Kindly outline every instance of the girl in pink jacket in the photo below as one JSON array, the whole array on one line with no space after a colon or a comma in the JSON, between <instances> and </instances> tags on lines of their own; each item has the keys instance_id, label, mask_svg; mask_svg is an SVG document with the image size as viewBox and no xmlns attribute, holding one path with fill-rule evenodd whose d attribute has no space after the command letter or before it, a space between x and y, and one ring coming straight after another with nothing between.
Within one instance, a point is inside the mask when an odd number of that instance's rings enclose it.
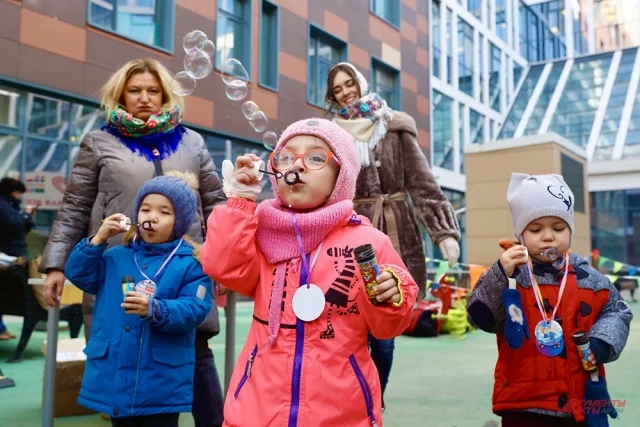
<instances>
[{"instance_id":1,"label":"girl in pink jacket","mask_svg":"<svg viewBox=\"0 0 640 427\"><path fill-rule=\"evenodd\" d=\"M208 237L200 251L205 272L231 290L252 297L255 301L252 325L233 374L224 409L225 426L321 426L381 426L381 391L377 373L368 351L368 331L381 340L397 336L408 326L418 289L388 237L354 212L352 201L360 166L353 138L346 131L327 120L314 118L295 122L284 131L270 159L268 170L276 198L265 201L256 209L256 197L261 192L259 158L251 154L237 157L235 171L223 171L228 204L215 207L208 221ZM376 279L376 306L370 301L354 256L354 248L366 244L373 245L381 273Z\"/></svg>"}]
</instances>

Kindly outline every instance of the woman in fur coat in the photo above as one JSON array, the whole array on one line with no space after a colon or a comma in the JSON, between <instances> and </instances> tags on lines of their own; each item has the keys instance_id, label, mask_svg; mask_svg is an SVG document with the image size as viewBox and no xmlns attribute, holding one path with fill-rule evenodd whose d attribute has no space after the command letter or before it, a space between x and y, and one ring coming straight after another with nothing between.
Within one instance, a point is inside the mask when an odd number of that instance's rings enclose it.
<instances>
[{"instance_id":1,"label":"woman in fur coat","mask_svg":"<svg viewBox=\"0 0 640 427\"><path fill-rule=\"evenodd\" d=\"M336 65L328 72L326 101L330 108L338 111L333 121L352 135L358 148L362 168L358 178L354 203L357 213L368 217L374 226L388 235L421 290L418 299L424 298L427 277L423 242L418 220L422 224L451 266L457 262L460 254L459 244L460 232L454 209L441 190L417 141L417 127L414 119L406 113L392 110L376 92L369 92L368 83L361 73L351 64L343 62ZM378 370L383 393L387 384L393 358L394 340L377 340L370 336L371 355Z\"/></svg>"}]
</instances>

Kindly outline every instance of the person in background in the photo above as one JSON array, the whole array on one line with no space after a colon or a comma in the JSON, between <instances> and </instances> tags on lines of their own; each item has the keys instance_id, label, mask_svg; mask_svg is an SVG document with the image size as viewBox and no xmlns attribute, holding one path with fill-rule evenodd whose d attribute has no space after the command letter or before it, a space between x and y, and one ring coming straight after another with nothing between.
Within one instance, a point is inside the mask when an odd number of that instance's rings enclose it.
<instances>
[{"instance_id":1,"label":"person in background","mask_svg":"<svg viewBox=\"0 0 640 427\"><path fill-rule=\"evenodd\" d=\"M27 257L27 250L26 235L34 226L33 217L36 211L36 207L29 207L24 210L21 209L21 199L27 188L22 182L13 178L5 177L0 182L0 253L15 257ZM3 271L3 286L7 286L17 280L27 281L26 270L21 266L16 265L10 267ZM2 321L2 315L0 312L0 340L14 339L16 336L8 330Z\"/></svg>"},{"instance_id":2,"label":"person in background","mask_svg":"<svg viewBox=\"0 0 640 427\"><path fill-rule=\"evenodd\" d=\"M341 62L330 68L327 78L326 104L337 111L333 121L351 135L358 151L361 169L358 178L354 203L356 211L370 220L374 226L388 235L421 290L417 300L424 299L427 276L423 241L419 223L424 226L451 266L455 265L460 255L459 241L460 231L455 212L439 186L417 141L417 127L414 119L406 113L392 110L376 92L369 92L368 81L351 63ZM393 360L394 340L378 340L371 336L370 344L372 357L379 371L383 394L388 382Z\"/></svg>"},{"instance_id":3,"label":"person in background","mask_svg":"<svg viewBox=\"0 0 640 427\"><path fill-rule=\"evenodd\" d=\"M43 255L40 270L47 274L44 287L45 297L50 305L56 305L63 290L65 264L70 252L79 241L96 233L106 218L117 212L133 212L136 193L145 182L155 176L163 175L163 170L175 170L193 173L199 180L198 206L187 233L197 243L201 243L204 237L206 220L214 206L225 202L222 185L202 136L182 125L184 99L173 92L172 76L164 66L154 59L135 59L125 64L112 75L102 89L101 104L106 114L107 124L102 129L89 132L82 140L79 154L73 166L60 209ZM222 424L223 397L208 340L219 332L218 311L215 305L197 332L195 341L196 359L193 413L196 427L214 427ZM83 305L85 316L85 336L89 338L93 308L93 295L85 294ZM122 245L122 235L109 238L108 247Z\"/></svg>"}]
</instances>

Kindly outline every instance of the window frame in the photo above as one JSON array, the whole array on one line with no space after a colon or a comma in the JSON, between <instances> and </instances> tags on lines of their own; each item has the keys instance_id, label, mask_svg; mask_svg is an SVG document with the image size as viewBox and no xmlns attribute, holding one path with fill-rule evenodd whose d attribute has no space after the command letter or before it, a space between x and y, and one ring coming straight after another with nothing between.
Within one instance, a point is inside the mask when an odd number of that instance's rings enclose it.
<instances>
[{"instance_id":1,"label":"window frame","mask_svg":"<svg viewBox=\"0 0 640 427\"><path fill-rule=\"evenodd\" d=\"M386 2L393 2L391 6L395 13L390 19L375 11L374 5L376 0L369 0L369 12L387 23L393 27L399 30L401 29L400 25L401 19L401 4L400 0L383 0Z\"/></svg>"},{"instance_id":2,"label":"window frame","mask_svg":"<svg viewBox=\"0 0 640 427\"><path fill-rule=\"evenodd\" d=\"M323 39L325 44L332 46L335 49L340 49L338 62L344 62L348 60L349 54L349 44L342 39L330 33L321 27L310 22L308 23L307 40L307 78L306 99L308 104L325 110L328 106L324 104L324 94L321 94L322 99L317 103L310 99L309 88L311 81L310 77L311 61L309 55L309 51L311 47L312 39L318 39L318 36ZM319 73L319 68L316 63L316 73ZM315 76L318 78L321 76Z\"/></svg>"},{"instance_id":3,"label":"window frame","mask_svg":"<svg viewBox=\"0 0 640 427\"><path fill-rule=\"evenodd\" d=\"M258 84L262 87L278 92L279 90L279 79L280 75L279 70L280 33L280 6L269 0L261 0L260 5L259 25L260 33L259 55ZM275 76L275 86L265 83L262 76L263 58L263 43L262 34L264 11L264 7L265 3L269 5L275 15L275 48L272 47L275 51L276 58L275 63L275 68L274 72ZM269 53L274 54L274 51Z\"/></svg>"},{"instance_id":4,"label":"window frame","mask_svg":"<svg viewBox=\"0 0 640 427\"><path fill-rule=\"evenodd\" d=\"M244 10L243 23L245 39L250 42L244 44L242 48L243 54L243 58L239 59L247 72L248 76L248 82L252 82L252 61L253 19L253 1L249 0L238 0L244 2ZM215 35L216 52L213 59L213 66L216 71L221 72L221 64L218 63L218 49L219 47L217 42L218 34L218 26L219 20L218 16L221 12L229 17L231 15L220 7L221 1L216 1L216 15L214 36Z\"/></svg>"},{"instance_id":5,"label":"window frame","mask_svg":"<svg viewBox=\"0 0 640 427\"><path fill-rule=\"evenodd\" d=\"M91 8L92 0L87 0L87 25L91 27L108 33L129 41L166 53L173 55L175 51L175 20L176 0L157 0L156 7L162 6L163 23L159 25L161 32L161 39L165 41L164 45L160 46L143 42L117 31L116 26L118 7L118 0L113 0L113 28L109 28L98 24L92 21ZM110 0L102 0L106 2Z\"/></svg>"},{"instance_id":6,"label":"window frame","mask_svg":"<svg viewBox=\"0 0 640 427\"><path fill-rule=\"evenodd\" d=\"M370 61L370 74L369 72L370 91L375 91L375 74L376 68L386 72L394 74L393 92L394 100L396 101L394 105L388 105L393 110L402 111L402 99L401 72L402 71L386 63L379 58L372 55Z\"/></svg>"}]
</instances>

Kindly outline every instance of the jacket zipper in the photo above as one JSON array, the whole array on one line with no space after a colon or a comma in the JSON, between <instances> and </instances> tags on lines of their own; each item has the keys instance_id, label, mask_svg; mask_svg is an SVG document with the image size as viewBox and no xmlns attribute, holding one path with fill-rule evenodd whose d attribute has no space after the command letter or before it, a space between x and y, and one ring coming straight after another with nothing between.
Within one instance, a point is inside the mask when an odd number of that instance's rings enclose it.
<instances>
[{"instance_id":1,"label":"jacket zipper","mask_svg":"<svg viewBox=\"0 0 640 427\"><path fill-rule=\"evenodd\" d=\"M134 409L138 383L141 356L143 345L144 333L146 325L146 323L143 323L142 331L140 341L139 353L136 373L136 377L133 397L131 409L131 416L133 416Z\"/></svg>"},{"instance_id":2,"label":"jacket zipper","mask_svg":"<svg viewBox=\"0 0 640 427\"><path fill-rule=\"evenodd\" d=\"M304 348L304 333L305 329L303 320L297 319L296 322L296 340L294 362L292 376L291 403L288 427L296 427L299 413L300 389L302 363ZM302 286L306 284L307 280L307 274L305 270L301 268L300 280L299 285Z\"/></svg>"},{"instance_id":3,"label":"jacket zipper","mask_svg":"<svg viewBox=\"0 0 640 427\"><path fill-rule=\"evenodd\" d=\"M251 375L251 371L252 365L254 361L258 350L258 346L256 344L248 359L246 365L245 372L238 385L234 394L234 398L237 399L242 388L247 380Z\"/></svg>"},{"instance_id":4,"label":"jacket zipper","mask_svg":"<svg viewBox=\"0 0 640 427\"><path fill-rule=\"evenodd\" d=\"M366 380L355 359L354 355L350 355L349 360L356 376L363 394L365 401L368 415L372 426L378 426L373 412L373 399L371 391L369 386Z\"/></svg>"}]
</instances>

